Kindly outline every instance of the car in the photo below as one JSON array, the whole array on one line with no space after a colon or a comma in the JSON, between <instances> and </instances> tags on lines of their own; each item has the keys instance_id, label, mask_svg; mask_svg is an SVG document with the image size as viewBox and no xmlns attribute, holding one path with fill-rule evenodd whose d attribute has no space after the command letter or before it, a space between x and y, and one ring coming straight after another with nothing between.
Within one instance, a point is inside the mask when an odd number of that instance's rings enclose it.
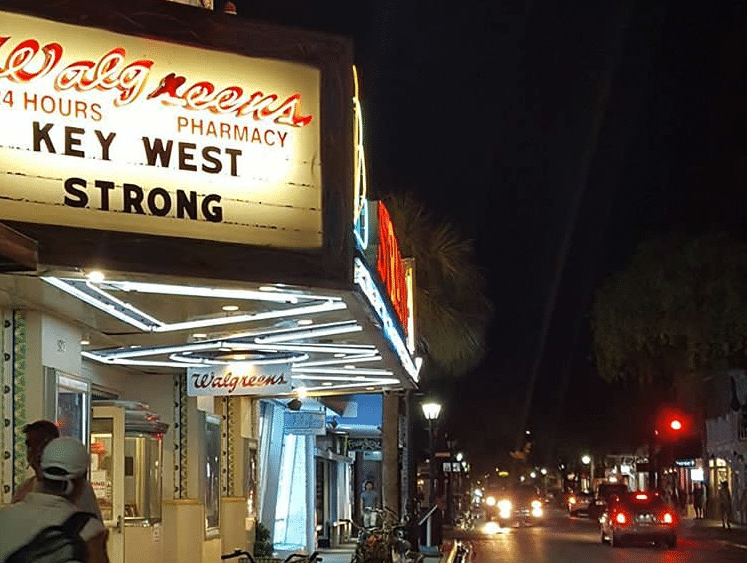
<instances>
[{"instance_id":1,"label":"car","mask_svg":"<svg viewBox=\"0 0 747 563\"><path fill-rule=\"evenodd\" d=\"M491 491L486 494L486 519L491 522L496 522L501 527L517 525L535 525L544 522L546 510L544 500L538 489L531 485L520 484L497 491Z\"/></svg>"},{"instance_id":2,"label":"car","mask_svg":"<svg viewBox=\"0 0 747 563\"><path fill-rule=\"evenodd\" d=\"M576 493L569 493L566 500L566 508L571 516L577 516L581 514L588 514L588 510L593 498L590 492L580 491Z\"/></svg>"},{"instance_id":3,"label":"car","mask_svg":"<svg viewBox=\"0 0 747 563\"><path fill-rule=\"evenodd\" d=\"M624 483L602 482L597 486L595 495L588 507L588 515L593 520L598 520L608 506L611 498L620 495L624 495L629 492L628 486Z\"/></svg>"},{"instance_id":4,"label":"car","mask_svg":"<svg viewBox=\"0 0 747 563\"><path fill-rule=\"evenodd\" d=\"M614 496L600 518L601 536L602 543L608 543L616 548L636 540L643 542L653 542L663 544L671 548L676 547L679 518L675 509L666 503L658 491L636 491Z\"/></svg>"}]
</instances>

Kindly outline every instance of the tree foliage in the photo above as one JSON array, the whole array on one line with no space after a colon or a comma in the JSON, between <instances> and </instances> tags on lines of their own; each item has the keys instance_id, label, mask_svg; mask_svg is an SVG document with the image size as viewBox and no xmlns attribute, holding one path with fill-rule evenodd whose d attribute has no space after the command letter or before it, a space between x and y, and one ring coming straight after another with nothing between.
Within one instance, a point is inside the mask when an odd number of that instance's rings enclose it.
<instances>
[{"instance_id":1,"label":"tree foliage","mask_svg":"<svg viewBox=\"0 0 747 563\"><path fill-rule=\"evenodd\" d=\"M698 238L670 235L642 243L626 268L610 276L595 298L592 317L592 334L598 374L608 381L630 379L645 383L654 383L679 386L713 369L744 366L747 362L747 245L724 234L710 234Z\"/></svg>"},{"instance_id":2,"label":"tree foliage","mask_svg":"<svg viewBox=\"0 0 747 563\"><path fill-rule=\"evenodd\" d=\"M476 263L472 242L466 239L447 221L434 219L420 202L408 194L386 196L383 200L391 216L403 257L415 258L415 304L419 354L424 357L430 376L460 376L476 365L484 355L486 327L490 319L492 306L486 295L484 278Z\"/></svg>"}]
</instances>

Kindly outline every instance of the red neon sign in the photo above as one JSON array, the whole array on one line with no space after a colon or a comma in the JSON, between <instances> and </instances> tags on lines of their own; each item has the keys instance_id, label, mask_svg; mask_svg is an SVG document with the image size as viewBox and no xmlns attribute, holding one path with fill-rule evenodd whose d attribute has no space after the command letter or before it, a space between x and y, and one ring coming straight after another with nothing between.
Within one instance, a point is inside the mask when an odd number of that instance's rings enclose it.
<instances>
[{"instance_id":1,"label":"red neon sign","mask_svg":"<svg viewBox=\"0 0 747 563\"><path fill-rule=\"evenodd\" d=\"M54 88L59 91L119 90L119 95L114 101L114 106L124 106L133 102L143 93L155 61L148 59L138 59L126 65L127 54L124 48L116 47L95 60L80 60L63 67L61 63L65 51L60 43L52 42L42 46L33 38L19 42L10 52L4 62L0 59L0 77L17 83L29 83L50 73L54 78ZM172 72L161 78L157 86L147 96L147 100L156 98L164 104L191 111L207 111L217 114L232 114L238 117L251 116L256 121L271 120L277 124L303 128L312 121L312 116L300 114L301 93L294 93L284 99L275 93L248 90L237 85L220 88L208 81L187 82L187 78ZM8 42L11 36L0 36L0 48Z\"/></svg>"},{"instance_id":2,"label":"red neon sign","mask_svg":"<svg viewBox=\"0 0 747 563\"><path fill-rule=\"evenodd\" d=\"M389 212L382 202L378 202L378 211L379 243L377 257L377 271L386 288L387 293L404 330L407 334L409 312L408 311L408 298L404 267L399 246Z\"/></svg>"}]
</instances>

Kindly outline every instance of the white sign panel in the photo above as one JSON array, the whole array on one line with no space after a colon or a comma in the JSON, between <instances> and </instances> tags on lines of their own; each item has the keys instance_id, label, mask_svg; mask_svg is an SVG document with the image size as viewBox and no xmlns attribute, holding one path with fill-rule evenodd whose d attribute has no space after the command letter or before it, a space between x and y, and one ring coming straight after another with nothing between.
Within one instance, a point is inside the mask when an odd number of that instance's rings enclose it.
<instances>
[{"instance_id":1,"label":"white sign panel","mask_svg":"<svg viewBox=\"0 0 747 563\"><path fill-rule=\"evenodd\" d=\"M301 411L297 412L289 411L284 411L284 434L311 435L322 435L326 434L325 421L325 417L324 413L318 412L305 412Z\"/></svg>"},{"instance_id":2,"label":"white sign panel","mask_svg":"<svg viewBox=\"0 0 747 563\"><path fill-rule=\"evenodd\" d=\"M1 219L291 248L317 248L322 245L320 134L320 70L303 64L249 57L69 25L0 11L0 215Z\"/></svg>"},{"instance_id":3,"label":"white sign panel","mask_svg":"<svg viewBox=\"0 0 747 563\"><path fill-rule=\"evenodd\" d=\"M189 368L187 375L187 396L259 395L273 395L290 392L292 388L290 380L290 372L291 364L286 363L282 364L256 365L238 363L233 365L215 366L200 368Z\"/></svg>"}]
</instances>

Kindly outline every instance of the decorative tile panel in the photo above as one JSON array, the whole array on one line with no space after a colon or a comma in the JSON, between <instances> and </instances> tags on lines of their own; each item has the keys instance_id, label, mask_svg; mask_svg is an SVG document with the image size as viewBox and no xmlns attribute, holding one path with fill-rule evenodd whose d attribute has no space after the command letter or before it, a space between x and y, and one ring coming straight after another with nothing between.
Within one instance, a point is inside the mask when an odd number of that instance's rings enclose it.
<instances>
[{"instance_id":1,"label":"decorative tile panel","mask_svg":"<svg viewBox=\"0 0 747 563\"><path fill-rule=\"evenodd\" d=\"M13 470L15 487L19 486L26 478L27 461L26 457L25 436L22 430L27 423L26 404L27 356L27 321L25 313L21 311L15 311L13 315L13 352L12 356L13 374L13 407L14 419Z\"/></svg>"},{"instance_id":2,"label":"decorative tile panel","mask_svg":"<svg viewBox=\"0 0 747 563\"><path fill-rule=\"evenodd\" d=\"M0 419L2 423L2 430L0 434L0 481L2 489L0 493L0 503L5 504L10 503L13 492L13 456L14 434L13 385L13 322L12 311L2 311L2 330L0 338L0 352L1 356L0 367Z\"/></svg>"},{"instance_id":3,"label":"decorative tile panel","mask_svg":"<svg viewBox=\"0 0 747 563\"><path fill-rule=\"evenodd\" d=\"M183 499L188 497L188 487L187 478L188 474L187 443L187 389L186 374L174 375L173 381L174 426L173 430L174 434L174 480L173 498L178 499Z\"/></svg>"}]
</instances>

